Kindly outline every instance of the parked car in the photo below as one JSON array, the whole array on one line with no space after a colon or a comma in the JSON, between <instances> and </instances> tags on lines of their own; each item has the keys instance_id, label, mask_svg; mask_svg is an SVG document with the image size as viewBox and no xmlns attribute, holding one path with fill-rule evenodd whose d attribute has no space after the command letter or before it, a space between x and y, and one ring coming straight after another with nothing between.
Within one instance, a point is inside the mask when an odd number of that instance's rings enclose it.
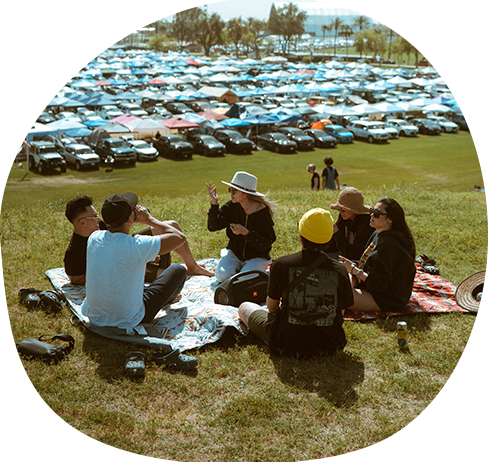
<instances>
[{"instance_id":1,"label":"parked car","mask_svg":"<svg viewBox=\"0 0 488 462\"><path fill-rule=\"evenodd\" d=\"M98 115L104 119L109 120L124 115L124 112L120 110L117 106L113 105L107 105L109 106L104 106L99 109L95 111Z\"/></svg>"},{"instance_id":2,"label":"parked car","mask_svg":"<svg viewBox=\"0 0 488 462\"><path fill-rule=\"evenodd\" d=\"M437 121L439 123L441 130L441 132L448 133L457 133L459 129L459 126L455 123L442 116L437 116L429 114L427 114L427 118L431 120Z\"/></svg>"},{"instance_id":3,"label":"parked car","mask_svg":"<svg viewBox=\"0 0 488 462\"><path fill-rule=\"evenodd\" d=\"M354 134L340 125L332 125L325 125L323 130L327 134L337 139L340 143L345 144L354 142Z\"/></svg>"},{"instance_id":4,"label":"parked car","mask_svg":"<svg viewBox=\"0 0 488 462\"><path fill-rule=\"evenodd\" d=\"M117 138L107 138L99 141L97 145L93 146L94 152L98 154L102 162L107 164L116 163L128 163L135 166L136 160L136 153L128 144L125 140Z\"/></svg>"},{"instance_id":5,"label":"parked car","mask_svg":"<svg viewBox=\"0 0 488 462\"><path fill-rule=\"evenodd\" d=\"M153 142L154 147L155 147L160 155L164 156L168 156L173 159L187 157L185 158L191 159L193 154L193 145L178 135L161 135L158 139L154 139Z\"/></svg>"},{"instance_id":6,"label":"parked car","mask_svg":"<svg viewBox=\"0 0 488 462\"><path fill-rule=\"evenodd\" d=\"M395 127L389 126L387 126L385 122L376 121L375 123L381 128L387 131L389 135L389 139L398 139L399 137L399 129L398 131Z\"/></svg>"},{"instance_id":7,"label":"parked car","mask_svg":"<svg viewBox=\"0 0 488 462\"><path fill-rule=\"evenodd\" d=\"M198 101L194 102L191 102L189 105L192 110L197 113L200 112L202 112L207 109L211 109L211 106L209 102L205 101Z\"/></svg>"},{"instance_id":8,"label":"parked car","mask_svg":"<svg viewBox=\"0 0 488 462\"><path fill-rule=\"evenodd\" d=\"M194 112L194 111L183 103L179 102L167 102L165 106L168 111L175 115Z\"/></svg>"},{"instance_id":9,"label":"parked car","mask_svg":"<svg viewBox=\"0 0 488 462\"><path fill-rule=\"evenodd\" d=\"M0 130L4 136L14 133L17 127L21 127L27 123L20 113L20 112L10 108L2 107L0 110Z\"/></svg>"},{"instance_id":10,"label":"parked car","mask_svg":"<svg viewBox=\"0 0 488 462\"><path fill-rule=\"evenodd\" d=\"M308 135L302 130L298 128L292 127L280 127L278 130L279 132L284 134L289 139L297 144L297 149L302 150L312 150L315 145L315 139Z\"/></svg>"},{"instance_id":11,"label":"parked car","mask_svg":"<svg viewBox=\"0 0 488 462\"><path fill-rule=\"evenodd\" d=\"M194 152L207 156L216 155L225 155L225 145L212 136L205 134L197 134L190 141L194 148Z\"/></svg>"},{"instance_id":12,"label":"parked car","mask_svg":"<svg viewBox=\"0 0 488 462\"><path fill-rule=\"evenodd\" d=\"M469 130L480 133L488 131L488 120L482 119L484 118L477 114L471 114L467 112L458 112L452 117L452 121L458 124L461 130Z\"/></svg>"},{"instance_id":13,"label":"parked car","mask_svg":"<svg viewBox=\"0 0 488 462\"><path fill-rule=\"evenodd\" d=\"M64 158L59 153L57 148L54 143L47 141L34 141L30 143L29 154L29 168L33 169L37 167L39 173L41 174L45 173L49 170L59 169L61 173L65 172L67 167Z\"/></svg>"},{"instance_id":14,"label":"parked car","mask_svg":"<svg viewBox=\"0 0 488 462\"><path fill-rule=\"evenodd\" d=\"M64 119L68 119L71 121L75 121L80 123L82 122L80 118L78 115L72 112L67 111L63 111L55 115L55 119L58 120Z\"/></svg>"},{"instance_id":15,"label":"parked car","mask_svg":"<svg viewBox=\"0 0 488 462\"><path fill-rule=\"evenodd\" d=\"M272 132L256 136L257 143L265 149L279 153L291 152L292 153L296 152L297 147L297 143L288 139L283 133Z\"/></svg>"},{"instance_id":16,"label":"parked car","mask_svg":"<svg viewBox=\"0 0 488 462\"><path fill-rule=\"evenodd\" d=\"M100 158L89 146L81 144L69 144L63 149L62 155L65 160L67 164L73 165L78 171L84 168L94 168L98 169L100 164Z\"/></svg>"},{"instance_id":17,"label":"parked car","mask_svg":"<svg viewBox=\"0 0 488 462\"><path fill-rule=\"evenodd\" d=\"M414 137L418 135L419 131L418 127L402 119L388 119L385 124L388 127L392 127L398 130L400 136Z\"/></svg>"},{"instance_id":18,"label":"parked car","mask_svg":"<svg viewBox=\"0 0 488 462\"><path fill-rule=\"evenodd\" d=\"M387 142L389 138L389 133L381 127L378 123L370 121L354 120L348 123L347 128L349 130L353 133L355 138L361 138L366 139L370 143L377 141Z\"/></svg>"},{"instance_id":19,"label":"parked car","mask_svg":"<svg viewBox=\"0 0 488 462\"><path fill-rule=\"evenodd\" d=\"M214 132L214 137L226 146L227 152L241 153L245 153L250 154L255 147L254 143L250 140L244 137L238 132L234 130L225 130L219 129Z\"/></svg>"},{"instance_id":20,"label":"parked car","mask_svg":"<svg viewBox=\"0 0 488 462\"><path fill-rule=\"evenodd\" d=\"M166 116L171 117L172 115L166 108L162 106L157 105L155 106L151 106L146 109L147 113L150 114L158 114L162 116Z\"/></svg>"},{"instance_id":21,"label":"parked car","mask_svg":"<svg viewBox=\"0 0 488 462\"><path fill-rule=\"evenodd\" d=\"M119 106L121 110L132 115L139 117L146 116L149 114L137 104L135 103L125 102L123 103L119 103Z\"/></svg>"},{"instance_id":22,"label":"parked car","mask_svg":"<svg viewBox=\"0 0 488 462\"><path fill-rule=\"evenodd\" d=\"M436 121L429 119L411 119L411 123L418 127L419 133L423 134L432 135L440 135L441 131L440 125Z\"/></svg>"},{"instance_id":23,"label":"parked car","mask_svg":"<svg viewBox=\"0 0 488 462\"><path fill-rule=\"evenodd\" d=\"M28 112L25 116L25 120L26 119L28 124L35 122L37 122L41 124L47 124L53 122L54 122L54 117L46 112L47 111L30 111L32 112Z\"/></svg>"},{"instance_id":24,"label":"parked car","mask_svg":"<svg viewBox=\"0 0 488 462\"><path fill-rule=\"evenodd\" d=\"M448 65L452 69L466 69L466 65L463 63L453 63Z\"/></svg>"},{"instance_id":25,"label":"parked car","mask_svg":"<svg viewBox=\"0 0 488 462\"><path fill-rule=\"evenodd\" d=\"M315 147L322 148L332 148L336 146L338 142L337 139L330 135L329 135L322 130L316 129L310 129L308 130L304 130L305 134L313 138L315 142Z\"/></svg>"},{"instance_id":26,"label":"parked car","mask_svg":"<svg viewBox=\"0 0 488 462\"><path fill-rule=\"evenodd\" d=\"M131 140L127 140L130 147L135 151L136 155L138 161L151 160L157 160L158 153L154 146L151 145L147 142L143 140Z\"/></svg>"}]
</instances>

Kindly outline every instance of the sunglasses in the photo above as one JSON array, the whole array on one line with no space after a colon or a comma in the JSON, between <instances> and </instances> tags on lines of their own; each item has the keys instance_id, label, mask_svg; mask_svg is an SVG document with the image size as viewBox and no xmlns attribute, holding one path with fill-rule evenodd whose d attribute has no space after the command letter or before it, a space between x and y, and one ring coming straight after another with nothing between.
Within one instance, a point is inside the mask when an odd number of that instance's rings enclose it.
<instances>
[{"instance_id":1,"label":"sunglasses","mask_svg":"<svg viewBox=\"0 0 488 462\"><path fill-rule=\"evenodd\" d=\"M370 207L370 215L372 215L376 218L378 218L383 215L387 216L387 213L383 212L380 210L376 208Z\"/></svg>"},{"instance_id":2,"label":"sunglasses","mask_svg":"<svg viewBox=\"0 0 488 462\"><path fill-rule=\"evenodd\" d=\"M233 194L239 191L240 190L230 187L228 189L229 193Z\"/></svg>"}]
</instances>

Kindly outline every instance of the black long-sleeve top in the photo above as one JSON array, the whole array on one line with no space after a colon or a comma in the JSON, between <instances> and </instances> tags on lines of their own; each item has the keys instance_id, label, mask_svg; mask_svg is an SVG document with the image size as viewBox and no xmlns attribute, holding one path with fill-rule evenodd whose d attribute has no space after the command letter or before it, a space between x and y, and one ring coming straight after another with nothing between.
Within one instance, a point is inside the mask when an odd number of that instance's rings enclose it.
<instances>
[{"instance_id":1,"label":"black long-sleeve top","mask_svg":"<svg viewBox=\"0 0 488 462\"><path fill-rule=\"evenodd\" d=\"M208 214L207 226L209 231L217 231L226 228L226 233L229 240L227 245L227 249L232 250L237 257L243 262L252 258L261 258L270 259L270 251L273 243L276 239L274 228L274 223L269 208L265 207L252 214L247 215L240 204L229 201L221 207L217 205L211 205ZM230 223L240 224L249 230L248 235L235 235L230 228Z\"/></svg>"},{"instance_id":2,"label":"black long-sleeve top","mask_svg":"<svg viewBox=\"0 0 488 462\"><path fill-rule=\"evenodd\" d=\"M370 216L365 214L360 214L355 216L354 220L343 220L340 214L336 224L339 230L333 234L333 240L340 254L341 255L351 260L359 260L365 249L367 243L372 234L375 230L370 225Z\"/></svg>"}]
</instances>

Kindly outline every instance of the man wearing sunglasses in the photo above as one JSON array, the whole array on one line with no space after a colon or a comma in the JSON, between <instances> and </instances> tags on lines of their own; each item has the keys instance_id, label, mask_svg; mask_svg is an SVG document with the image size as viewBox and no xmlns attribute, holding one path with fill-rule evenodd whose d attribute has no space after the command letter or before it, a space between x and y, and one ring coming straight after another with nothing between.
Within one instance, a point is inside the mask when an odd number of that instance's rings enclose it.
<instances>
[{"instance_id":1,"label":"man wearing sunglasses","mask_svg":"<svg viewBox=\"0 0 488 462\"><path fill-rule=\"evenodd\" d=\"M65 216L73 224L73 233L64 257L64 267L71 284L85 284L86 262L86 253L88 238L95 231L101 229L106 229L105 225L100 219L97 212L93 206L92 198L87 195L81 195L74 198L67 203L65 211Z\"/></svg>"}]
</instances>

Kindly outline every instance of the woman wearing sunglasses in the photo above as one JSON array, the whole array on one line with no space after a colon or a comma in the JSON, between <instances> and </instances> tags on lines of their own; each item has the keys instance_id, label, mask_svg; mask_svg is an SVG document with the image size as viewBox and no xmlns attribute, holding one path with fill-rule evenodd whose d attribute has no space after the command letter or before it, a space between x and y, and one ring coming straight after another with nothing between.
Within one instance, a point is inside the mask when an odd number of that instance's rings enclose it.
<instances>
[{"instance_id":1,"label":"woman wearing sunglasses","mask_svg":"<svg viewBox=\"0 0 488 462\"><path fill-rule=\"evenodd\" d=\"M410 299L416 270L415 263L415 243L411 232L405 220L405 214L402 208L393 198L381 198L370 212L370 224L375 230L366 246L367 248L372 241L375 246L369 255L363 269L359 269L354 263L344 257L340 257L355 284L354 291L354 305L349 309L357 311L392 311L404 308Z\"/></svg>"},{"instance_id":2,"label":"woman wearing sunglasses","mask_svg":"<svg viewBox=\"0 0 488 462\"><path fill-rule=\"evenodd\" d=\"M271 262L270 251L273 243L276 239L273 220L274 212L274 204L267 199L265 195L257 192L257 177L246 172L237 172L230 183L222 181L222 183L229 185L230 200L220 207L216 188L212 183L206 184L211 201L207 224L209 231L217 231L225 228L229 240L226 248L221 250L221 256L215 273L217 281L222 282L240 272L256 270L264 271Z\"/></svg>"}]
</instances>

